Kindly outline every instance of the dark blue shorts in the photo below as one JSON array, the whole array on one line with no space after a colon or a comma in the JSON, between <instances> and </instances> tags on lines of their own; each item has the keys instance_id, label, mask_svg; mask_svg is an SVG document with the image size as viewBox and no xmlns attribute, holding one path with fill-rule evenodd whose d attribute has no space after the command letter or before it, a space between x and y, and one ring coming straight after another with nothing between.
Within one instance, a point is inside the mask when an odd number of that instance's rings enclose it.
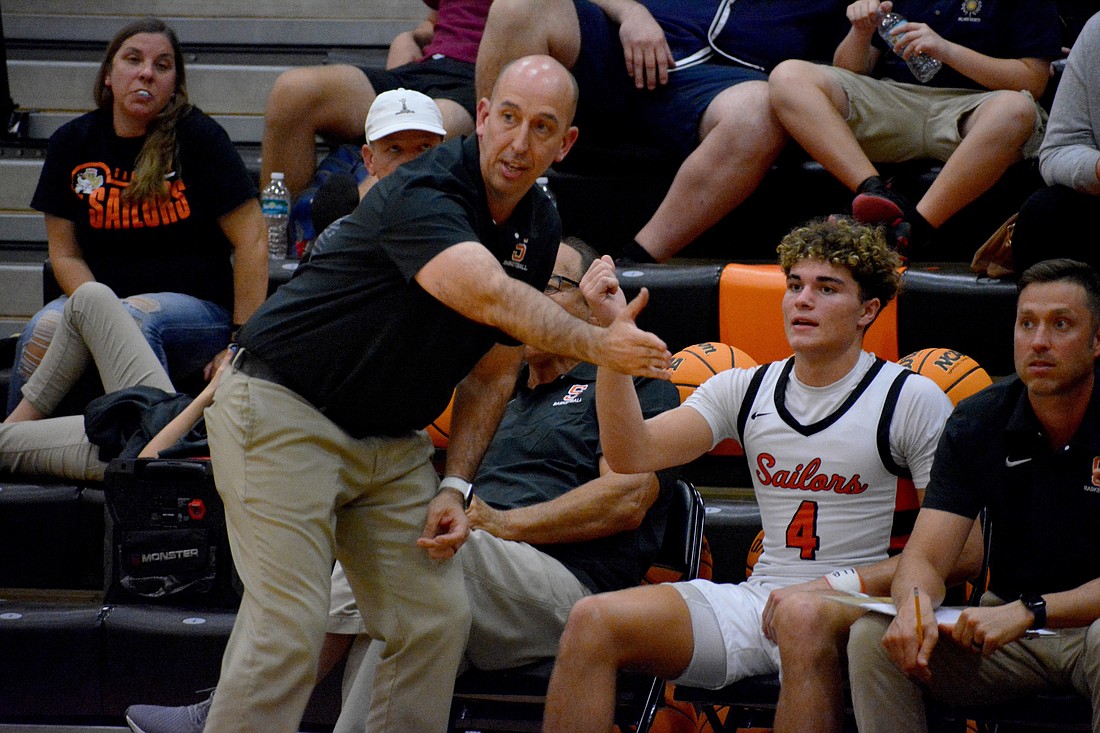
<instances>
[{"instance_id":1,"label":"dark blue shorts","mask_svg":"<svg viewBox=\"0 0 1100 733\"><path fill-rule=\"evenodd\" d=\"M405 88L420 92L434 99L447 99L455 102L468 111L472 118L476 118L475 65L443 56L406 64L389 70L376 67L360 67L377 93L399 88Z\"/></svg>"},{"instance_id":2,"label":"dark blue shorts","mask_svg":"<svg viewBox=\"0 0 1100 733\"><path fill-rule=\"evenodd\" d=\"M582 134L605 134L618 131L618 136L640 134L662 147L686 158L697 145L699 124L706 109L723 90L745 81L767 79L767 73L720 60L670 72L668 84L655 90L635 90L633 79L626 74L625 62L617 28L600 9L588 0L574 0L581 32L581 47L578 59L572 70L581 91L577 119Z\"/></svg>"}]
</instances>

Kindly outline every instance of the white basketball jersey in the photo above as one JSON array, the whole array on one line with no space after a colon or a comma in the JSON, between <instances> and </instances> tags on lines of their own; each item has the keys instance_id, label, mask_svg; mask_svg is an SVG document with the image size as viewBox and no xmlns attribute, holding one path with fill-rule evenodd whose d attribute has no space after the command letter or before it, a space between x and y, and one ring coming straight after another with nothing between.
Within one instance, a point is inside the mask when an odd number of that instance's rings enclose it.
<instances>
[{"instance_id":1,"label":"white basketball jersey","mask_svg":"<svg viewBox=\"0 0 1100 733\"><path fill-rule=\"evenodd\" d=\"M750 387L740 408L738 423L763 522L765 547L753 571L754 576L809 580L839 567L863 566L886 558L899 482L908 479L908 472L894 462L889 449L889 428L903 381L912 373L894 363L876 359L852 391L834 411L811 425L801 425L788 409L783 398L791 380L793 358L763 366L752 381L760 386L755 391Z\"/></svg>"}]
</instances>

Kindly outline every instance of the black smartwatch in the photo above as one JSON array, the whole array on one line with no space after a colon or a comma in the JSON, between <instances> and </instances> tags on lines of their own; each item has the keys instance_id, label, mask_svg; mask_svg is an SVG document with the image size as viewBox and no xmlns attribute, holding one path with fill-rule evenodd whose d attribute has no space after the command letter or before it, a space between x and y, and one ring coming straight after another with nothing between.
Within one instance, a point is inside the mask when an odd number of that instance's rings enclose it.
<instances>
[{"instance_id":1,"label":"black smartwatch","mask_svg":"<svg viewBox=\"0 0 1100 733\"><path fill-rule=\"evenodd\" d=\"M1027 609L1033 613L1034 618L1029 628L1034 629L1045 628L1047 621L1047 614L1046 603L1042 596L1036 593L1025 593L1020 596L1020 600Z\"/></svg>"}]
</instances>

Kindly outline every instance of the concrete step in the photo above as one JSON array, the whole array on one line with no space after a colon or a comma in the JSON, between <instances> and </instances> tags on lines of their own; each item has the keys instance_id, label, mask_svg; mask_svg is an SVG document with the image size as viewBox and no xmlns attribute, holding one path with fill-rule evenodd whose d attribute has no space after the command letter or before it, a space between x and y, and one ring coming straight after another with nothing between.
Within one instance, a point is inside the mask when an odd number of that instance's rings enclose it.
<instances>
[{"instance_id":1,"label":"concrete step","mask_svg":"<svg viewBox=\"0 0 1100 733\"><path fill-rule=\"evenodd\" d=\"M25 321L40 309L43 303L42 276L42 264L44 257L37 263L0 262L0 321ZM10 331L6 329L0 331L0 335L7 335Z\"/></svg>"},{"instance_id":2,"label":"concrete step","mask_svg":"<svg viewBox=\"0 0 1100 733\"><path fill-rule=\"evenodd\" d=\"M58 111L87 111L94 107L91 95L98 68L98 62L84 61L14 60L7 62L12 96L22 108ZM263 114L267 97L276 77L291 66L224 64L200 64L188 64L188 90L192 101L209 114ZM65 84L58 83L57 79L65 79Z\"/></svg>"},{"instance_id":3,"label":"concrete step","mask_svg":"<svg viewBox=\"0 0 1100 733\"><path fill-rule=\"evenodd\" d=\"M160 17L174 27L184 44L201 43L335 46L340 45L387 45L394 35L415 26L427 14L426 6L419 0L312 0L268 0L261 4L246 0L193 0L184 4L170 0L148 0L139 4L129 0L100 0L93 8L67 0L7 0L4 4L4 26L7 37L13 39L108 41L118 29L137 17L147 14Z\"/></svg>"}]
</instances>

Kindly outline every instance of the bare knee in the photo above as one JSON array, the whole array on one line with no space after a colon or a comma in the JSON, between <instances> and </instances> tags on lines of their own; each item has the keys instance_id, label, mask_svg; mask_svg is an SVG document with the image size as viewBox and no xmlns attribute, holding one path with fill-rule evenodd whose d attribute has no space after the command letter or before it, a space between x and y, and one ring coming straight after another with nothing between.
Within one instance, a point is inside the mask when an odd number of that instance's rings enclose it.
<instances>
[{"instance_id":1,"label":"bare knee","mask_svg":"<svg viewBox=\"0 0 1100 733\"><path fill-rule=\"evenodd\" d=\"M700 137L706 139L716 135L724 150L745 150L762 153L769 151L777 152L786 140L786 134L772 108L768 83L763 81L751 81L741 83L724 91L710 103L703 117L700 127Z\"/></svg>"},{"instance_id":2,"label":"bare knee","mask_svg":"<svg viewBox=\"0 0 1100 733\"><path fill-rule=\"evenodd\" d=\"M996 94L985 102L975 113L975 124L995 128L999 138L1007 142L1011 140L1021 145L1030 137L1034 129L1036 114L1034 104L1028 96L1018 92L1004 91Z\"/></svg>"},{"instance_id":3,"label":"bare knee","mask_svg":"<svg viewBox=\"0 0 1100 733\"><path fill-rule=\"evenodd\" d=\"M801 659L824 654L837 655L846 640L852 619L847 607L827 599L816 593L799 593L786 597L777 608L775 618L776 633L783 653L796 650Z\"/></svg>"},{"instance_id":4,"label":"bare knee","mask_svg":"<svg viewBox=\"0 0 1100 733\"><path fill-rule=\"evenodd\" d=\"M607 601L599 595L582 598L573 606L560 642L560 656L593 661L600 659L617 661L617 656L610 653L615 645L615 636Z\"/></svg>"},{"instance_id":5,"label":"bare knee","mask_svg":"<svg viewBox=\"0 0 1100 733\"><path fill-rule=\"evenodd\" d=\"M790 100L792 96L811 88L821 86L820 71L818 65L806 61L794 59L790 59L782 62L773 69L769 76L768 87L772 104Z\"/></svg>"},{"instance_id":6,"label":"bare knee","mask_svg":"<svg viewBox=\"0 0 1100 733\"><path fill-rule=\"evenodd\" d=\"M340 114L340 110L355 111L368 108L375 96L373 88L366 76L359 68L347 65L296 67L282 73L277 79L269 95L265 112L265 124L269 126L297 126L309 124L319 131L332 127L342 127L343 120L326 118ZM361 134L362 120L355 120L355 126Z\"/></svg>"}]
</instances>

